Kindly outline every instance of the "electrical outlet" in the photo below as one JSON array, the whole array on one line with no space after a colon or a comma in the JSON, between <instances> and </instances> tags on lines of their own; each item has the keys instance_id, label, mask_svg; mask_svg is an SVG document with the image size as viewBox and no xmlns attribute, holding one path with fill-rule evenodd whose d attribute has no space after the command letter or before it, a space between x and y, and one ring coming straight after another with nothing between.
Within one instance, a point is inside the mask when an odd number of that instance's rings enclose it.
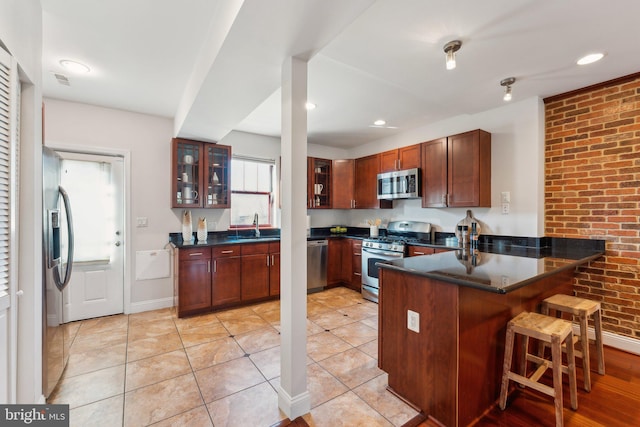
<instances>
[{"instance_id":1,"label":"electrical outlet","mask_svg":"<svg viewBox=\"0 0 640 427\"><path fill-rule=\"evenodd\" d=\"M148 218L146 217L137 217L136 220L136 227L140 228L141 227L148 227Z\"/></svg>"},{"instance_id":2,"label":"electrical outlet","mask_svg":"<svg viewBox=\"0 0 640 427\"><path fill-rule=\"evenodd\" d=\"M508 203L502 203L501 208L502 206L502 214L505 215L509 214L510 212L510 204Z\"/></svg>"},{"instance_id":3,"label":"electrical outlet","mask_svg":"<svg viewBox=\"0 0 640 427\"><path fill-rule=\"evenodd\" d=\"M417 333L419 333L419 313L415 312L411 310L407 310L407 328Z\"/></svg>"}]
</instances>

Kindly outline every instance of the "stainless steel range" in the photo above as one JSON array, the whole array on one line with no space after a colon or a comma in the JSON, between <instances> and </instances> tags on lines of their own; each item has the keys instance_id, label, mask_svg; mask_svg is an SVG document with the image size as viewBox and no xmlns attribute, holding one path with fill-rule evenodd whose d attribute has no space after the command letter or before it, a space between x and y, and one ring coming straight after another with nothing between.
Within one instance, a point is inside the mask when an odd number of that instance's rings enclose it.
<instances>
[{"instance_id":1,"label":"stainless steel range","mask_svg":"<svg viewBox=\"0 0 640 427\"><path fill-rule=\"evenodd\" d=\"M413 221L395 221L389 223L387 228L386 235L376 238L364 239L362 246L362 297L373 302L378 302L379 289L378 268L375 264L381 262L400 259L404 257L406 252L406 244L414 242L427 243L431 241L431 223Z\"/></svg>"}]
</instances>

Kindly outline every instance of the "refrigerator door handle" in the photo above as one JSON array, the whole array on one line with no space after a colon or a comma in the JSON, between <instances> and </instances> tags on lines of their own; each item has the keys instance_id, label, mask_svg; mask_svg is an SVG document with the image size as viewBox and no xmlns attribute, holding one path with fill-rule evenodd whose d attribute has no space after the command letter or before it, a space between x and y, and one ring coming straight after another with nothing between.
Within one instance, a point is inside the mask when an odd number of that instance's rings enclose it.
<instances>
[{"instance_id":1,"label":"refrigerator door handle","mask_svg":"<svg viewBox=\"0 0 640 427\"><path fill-rule=\"evenodd\" d=\"M61 291L67 286L70 280L71 276L74 251L74 242L73 223L71 209L67 192L62 186L59 186L59 192L62 197L67 217L68 243L68 252L66 269L63 281L60 275L60 263L54 267L53 278L57 288Z\"/></svg>"}]
</instances>

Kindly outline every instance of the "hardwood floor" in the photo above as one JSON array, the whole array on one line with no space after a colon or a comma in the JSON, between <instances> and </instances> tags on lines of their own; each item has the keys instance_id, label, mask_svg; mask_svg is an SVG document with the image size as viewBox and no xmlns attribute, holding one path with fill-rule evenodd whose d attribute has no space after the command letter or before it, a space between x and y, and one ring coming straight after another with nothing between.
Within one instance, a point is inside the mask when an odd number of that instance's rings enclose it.
<instances>
[{"instance_id":1,"label":"hardwood floor","mask_svg":"<svg viewBox=\"0 0 640 427\"><path fill-rule=\"evenodd\" d=\"M577 360L578 396L578 411L572 411L569 406L568 378L563 374L564 427L588 427L592 426L621 427L636 426L640 425L640 356L632 354L609 347L605 347L606 375L602 376L592 371L592 390L589 394L583 389L581 362ZM553 399L530 389L516 389L509 397L506 410L502 411L496 405L474 424L475 427L496 426L510 427L555 426ZM420 427L429 427L434 425L427 421L416 425ZM545 383L551 384L551 376L545 375Z\"/></svg>"}]
</instances>

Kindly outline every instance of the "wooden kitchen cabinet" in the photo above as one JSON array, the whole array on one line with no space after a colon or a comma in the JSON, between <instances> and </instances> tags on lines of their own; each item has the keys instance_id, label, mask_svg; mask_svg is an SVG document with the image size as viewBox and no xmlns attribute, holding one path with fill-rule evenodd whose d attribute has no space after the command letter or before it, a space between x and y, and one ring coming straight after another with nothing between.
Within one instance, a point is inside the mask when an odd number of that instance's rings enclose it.
<instances>
[{"instance_id":1,"label":"wooden kitchen cabinet","mask_svg":"<svg viewBox=\"0 0 640 427\"><path fill-rule=\"evenodd\" d=\"M332 207L332 160L319 158L309 157L307 171L308 175L307 184L308 182L307 196L308 208L315 209Z\"/></svg>"},{"instance_id":2,"label":"wooden kitchen cabinet","mask_svg":"<svg viewBox=\"0 0 640 427\"><path fill-rule=\"evenodd\" d=\"M269 284L269 264L270 260L269 247L269 243L246 244L242 244L242 284L241 289L242 301L253 300L268 297L270 289Z\"/></svg>"},{"instance_id":3,"label":"wooden kitchen cabinet","mask_svg":"<svg viewBox=\"0 0 640 427\"><path fill-rule=\"evenodd\" d=\"M328 286L331 287L344 284L347 285L351 283L352 269L352 246L351 239L337 238L331 238L328 243L328 255L327 278Z\"/></svg>"},{"instance_id":4,"label":"wooden kitchen cabinet","mask_svg":"<svg viewBox=\"0 0 640 427\"><path fill-rule=\"evenodd\" d=\"M416 168L420 168L422 159L421 156L421 143L396 149L387 151L380 154L380 173L401 170Z\"/></svg>"},{"instance_id":5,"label":"wooden kitchen cabinet","mask_svg":"<svg viewBox=\"0 0 640 427\"><path fill-rule=\"evenodd\" d=\"M230 208L230 171L231 147L212 143L179 138L173 138L172 143L172 208Z\"/></svg>"},{"instance_id":6,"label":"wooden kitchen cabinet","mask_svg":"<svg viewBox=\"0 0 640 427\"><path fill-rule=\"evenodd\" d=\"M422 207L491 207L491 134L480 129L422 143Z\"/></svg>"},{"instance_id":7,"label":"wooden kitchen cabinet","mask_svg":"<svg viewBox=\"0 0 640 427\"><path fill-rule=\"evenodd\" d=\"M408 250L407 252L409 257L416 256L427 255L431 255L435 253L435 249L433 248L421 246L413 245L408 245Z\"/></svg>"},{"instance_id":8,"label":"wooden kitchen cabinet","mask_svg":"<svg viewBox=\"0 0 640 427\"><path fill-rule=\"evenodd\" d=\"M361 158L355 159L355 202L354 207L358 209L387 208L392 208L392 200L377 200L377 176L380 166L379 153Z\"/></svg>"},{"instance_id":9,"label":"wooden kitchen cabinet","mask_svg":"<svg viewBox=\"0 0 640 427\"><path fill-rule=\"evenodd\" d=\"M350 243L351 251L351 258L352 262L351 269L352 273L351 276L351 280L349 283L349 287L359 292L361 291L362 281L362 241L358 239L349 239L351 244Z\"/></svg>"},{"instance_id":10,"label":"wooden kitchen cabinet","mask_svg":"<svg viewBox=\"0 0 640 427\"><path fill-rule=\"evenodd\" d=\"M269 295L272 296L280 295L280 242L270 242L269 245L270 262L269 267Z\"/></svg>"},{"instance_id":11,"label":"wooden kitchen cabinet","mask_svg":"<svg viewBox=\"0 0 640 427\"><path fill-rule=\"evenodd\" d=\"M343 160L332 160L332 207L335 209L352 209L355 205L355 196L354 191L355 185L355 161L352 159L347 159Z\"/></svg>"},{"instance_id":12,"label":"wooden kitchen cabinet","mask_svg":"<svg viewBox=\"0 0 640 427\"><path fill-rule=\"evenodd\" d=\"M208 309L211 305L211 252L210 248L182 249L178 252L179 263L178 278L179 282L178 291L178 316L181 317L186 314Z\"/></svg>"},{"instance_id":13,"label":"wooden kitchen cabinet","mask_svg":"<svg viewBox=\"0 0 640 427\"><path fill-rule=\"evenodd\" d=\"M216 307L241 302L241 256L240 245L226 245L212 248L213 261L212 278L212 297L211 306Z\"/></svg>"}]
</instances>

